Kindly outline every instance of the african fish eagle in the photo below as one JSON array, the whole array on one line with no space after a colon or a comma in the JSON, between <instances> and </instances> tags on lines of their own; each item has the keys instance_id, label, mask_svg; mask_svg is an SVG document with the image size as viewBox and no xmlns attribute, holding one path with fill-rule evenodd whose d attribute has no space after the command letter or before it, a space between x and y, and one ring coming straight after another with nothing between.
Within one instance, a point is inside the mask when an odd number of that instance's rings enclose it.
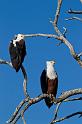
<instances>
[{"instance_id":1,"label":"african fish eagle","mask_svg":"<svg viewBox=\"0 0 82 124\"><path fill-rule=\"evenodd\" d=\"M23 34L19 34L17 35L16 35L15 39L11 40L9 47L9 51L12 64L13 68L17 71L15 72L18 72L24 60L26 53L26 48L24 39L24 35Z\"/></svg>"},{"instance_id":2,"label":"african fish eagle","mask_svg":"<svg viewBox=\"0 0 82 124\"><path fill-rule=\"evenodd\" d=\"M54 68L55 61L47 61L46 64L46 69L44 69L41 75L40 79L42 92L45 94L48 94L52 96L56 97L58 85L58 77L56 72ZM50 98L45 98L45 102L49 109L53 104L53 103Z\"/></svg>"}]
</instances>

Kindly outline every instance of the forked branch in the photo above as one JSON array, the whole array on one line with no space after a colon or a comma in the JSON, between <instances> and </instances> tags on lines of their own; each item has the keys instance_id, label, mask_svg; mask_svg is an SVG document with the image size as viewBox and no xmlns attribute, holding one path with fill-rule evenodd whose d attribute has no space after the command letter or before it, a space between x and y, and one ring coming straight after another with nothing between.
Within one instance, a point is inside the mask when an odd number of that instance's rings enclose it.
<instances>
[{"instance_id":1,"label":"forked branch","mask_svg":"<svg viewBox=\"0 0 82 124\"><path fill-rule=\"evenodd\" d=\"M81 60L79 55L78 57L78 55L75 51L72 45L64 36L60 31L57 25L60 13L61 6L62 4L62 0L58 0L58 4L55 16L53 23L54 28L56 32L60 38L61 41L69 48L70 52L70 53L73 57L78 63L81 67L82 65L82 60Z\"/></svg>"},{"instance_id":2,"label":"forked branch","mask_svg":"<svg viewBox=\"0 0 82 124\"><path fill-rule=\"evenodd\" d=\"M52 124L63 121L64 120L68 119L74 116L79 115L81 116L82 114L82 110L81 112L79 111L80 112L76 112L66 116L59 119L54 120L49 124Z\"/></svg>"},{"instance_id":3,"label":"forked branch","mask_svg":"<svg viewBox=\"0 0 82 124\"><path fill-rule=\"evenodd\" d=\"M7 122L7 123L11 123L15 124L21 116L22 113L24 116L24 111L25 113L26 109L27 111L30 106L39 102L45 98L48 97L50 98L50 95L46 94L41 94L43 95L40 95L34 98L30 98L29 100L26 98L22 101L21 102L17 107L14 113L11 117ZM54 99L54 104L62 103L63 101L71 96L75 95L82 94L82 88L77 89L71 90L65 92L56 99ZM58 107L56 110L55 115L55 119L57 116L57 114L59 106ZM21 107L22 108L23 107L24 106L23 110L19 111Z\"/></svg>"}]
</instances>

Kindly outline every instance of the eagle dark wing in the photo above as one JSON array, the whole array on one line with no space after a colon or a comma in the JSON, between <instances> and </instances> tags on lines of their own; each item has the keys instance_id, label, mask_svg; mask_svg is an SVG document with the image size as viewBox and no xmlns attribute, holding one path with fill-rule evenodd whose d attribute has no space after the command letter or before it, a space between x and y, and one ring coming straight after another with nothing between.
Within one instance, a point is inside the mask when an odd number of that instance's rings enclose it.
<instances>
[{"instance_id":1,"label":"eagle dark wing","mask_svg":"<svg viewBox=\"0 0 82 124\"><path fill-rule=\"evenodd\" d=\"M47 83L48 79L46 75L46 70L44 69L42 73L40 78L41 84L41 88L43 93L47 94L48 92L47 93L48 87L48 81ZM53 103L50 102L52 101L48 98L45 98L45 102L48 107L50 108Z\"/></svg>"},{"instance_id":2,"label":"eagle dark wing","mask_svg":"<svg viewBox=\"0 0 82 124\"><path fill-rule=\"evenodd\" d=\"M20 55L21 63L24 61L24 58L26 54L26 48L25 41L23 40L19 41L21 42L17 42L17 46L19 57Z\"/></svg>"},{"instance_id":3,"label":"eagle dark wing","mask_svg":"<svg viewBox=\"0 0 82 124\"><path fill-rule=\"evenodd\" d=\"M16 43L16 48L13 44L13 42L10 43L9 50L11 60L12 64L16 71L17 72L18 72L20 68L22 63L24 60L24 58L26 54L26 49L25 42L26 41L22 40L21 41Z\"/></svg>"},{"instance_id":4,"label":"eagle dark wing","mask_svg":"<svg viewBox=\"0 0 82 124\"><path fill-rule=\"evenodd\" d=\"M46 77L46 70L44 69L41 75L40 79L42 92L46 94L47 92L47 84L46 80L47 82Z\"/></svg>"}]
</instances>

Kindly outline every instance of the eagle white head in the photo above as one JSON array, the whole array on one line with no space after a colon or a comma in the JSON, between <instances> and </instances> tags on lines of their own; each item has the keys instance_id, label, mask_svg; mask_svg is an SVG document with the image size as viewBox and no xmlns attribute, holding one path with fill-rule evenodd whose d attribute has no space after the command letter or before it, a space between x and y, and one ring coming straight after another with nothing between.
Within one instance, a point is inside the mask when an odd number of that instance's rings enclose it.
<instances>
[{"instance_id":1,"label":"eagle white head","mask_svg":"<svg viewBox=\"0 0 82 124\"><path fill-rule=\"evenodd\" d=\"M20 42L20 40L24 39L24 35L22 34L17 34L16 36L15 34L15 39L13 41L14 47L16 47L16 42Z\"/></svg>"},{"instance_id":2,"label":"eagle white head","mask_svg":"<svg viewBox=\"0 0 82 124\"><path fill-rule=\"evenodd\" d=\"M56 62L52 60L53 61L48 61L46 62L47 68L47 74L48 78L53 79L54 79L58 76L57 75L54 69L54 65Z\"/></svg>"},{"instance_id":3,"label":"eagle white head","mask_svg":"<svg viewBox=\"0 0 82 124\"><path fill-rule=\"evenodd\" d=\"M57 63L53 60L51 61L46 61L46 65L49 66L54 66L55 63Z\"/></svg>"},{"instance_id":4,"label":"eagle white head","mask_svg":"<svg viewBox=\"0 0 82 124\"><path fill-rule=\"evenodd\" d=\"M24 39L24 35L23 34L20 34L16 35L16 40L20 41L20 40Z\"/></svg>"}]
</instances>

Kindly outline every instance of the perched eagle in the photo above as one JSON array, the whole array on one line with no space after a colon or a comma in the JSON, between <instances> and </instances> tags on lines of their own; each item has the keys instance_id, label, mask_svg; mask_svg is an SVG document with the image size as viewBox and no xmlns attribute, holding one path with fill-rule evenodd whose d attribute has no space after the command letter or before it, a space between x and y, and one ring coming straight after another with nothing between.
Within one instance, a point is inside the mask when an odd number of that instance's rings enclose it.
<instances>
[{"instance_id":1,"label":"perched eagle","mask_svg":"<svg viewBox=\"0 0 82 124\"><path fill-rule=\"evenodd\" d=\"M58 77L56 71L55 72L54 67L55 61L47 61L46 64L47 68L46 66L46 70L44 69L41 75L40 79L41 83L41 87L42 91L44 94L48 94L52 96L56 97L58 85ZM45 98L45 102L49 109L53 104L53 103L50 98Z\"/></svg>"},{"instance_id":2,"label":"perched eagle","mask_svg":"<svg viewBox=\"0 0 82 124\"><path fill-rule=\"evenodd\" d=\"M14 38L16 39L11 40L9 47L9 51L11 60L13 67L16 71L17 72L18 72L24 60L24 58L26 54L26 48L24 39L24 35L23 34L19 34Z\"/></svg>"}]
</instances>

